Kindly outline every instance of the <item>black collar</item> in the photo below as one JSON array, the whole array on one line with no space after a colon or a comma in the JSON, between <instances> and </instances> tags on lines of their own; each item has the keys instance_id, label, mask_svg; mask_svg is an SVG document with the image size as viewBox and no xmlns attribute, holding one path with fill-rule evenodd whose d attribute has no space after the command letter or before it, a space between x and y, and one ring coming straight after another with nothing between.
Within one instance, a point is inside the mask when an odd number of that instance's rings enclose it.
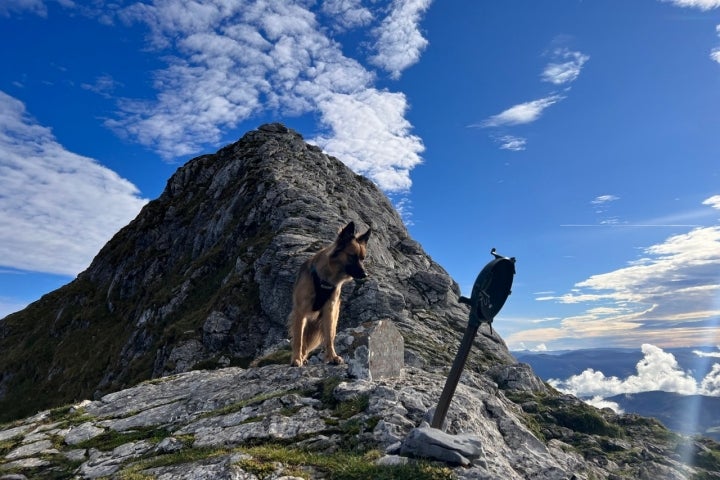
<instances>
[{"instance_id":1,"label":"black collar","mask_svg":"<svg viewBox=\"0 0 720 480\"><path fill-rule=\"evenodd\" d=\"M314 265L311 268L311 273L315 284L318 287L325 290L334 290L336 286L328 281L321 279Z\"/></svg>"},{"instance_id":2,"label":"black collar","mask_svg":"<svg viewBox=\"0 0 720 480\"><path fill-rule=\"evenodd\" d=\"M313 304L313 311L319 311L325 304L336 289L336 285L321 279L314 265L311 265L311 273L315 290L315 298Z\"/></svg>"}]
</instances>

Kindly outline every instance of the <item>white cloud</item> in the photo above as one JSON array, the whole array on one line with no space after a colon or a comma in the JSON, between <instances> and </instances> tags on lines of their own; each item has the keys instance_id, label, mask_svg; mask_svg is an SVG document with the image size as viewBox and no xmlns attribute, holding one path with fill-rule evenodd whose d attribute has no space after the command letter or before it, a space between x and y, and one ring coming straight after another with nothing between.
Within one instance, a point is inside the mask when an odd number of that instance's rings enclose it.
<instances>
[{"instance_id":1,"label":"white cloud","mask_svg":"<svg viewBox=\"0 0 720 480\"><path fill-rule=\"evenodd\" d=\"M422 52L426 47L428 42L419 31L418 24L424 13L430 6L431 0L394 0L390 14L385 18L380 26L376 28L373 32L377 38L374 49L378 52L369 59L371 63L391 73L392 78L396 79L400 77L401 72L418 61Z\"/></svg>"},{"instance_id":2,"label":"white cloud","mask_svg":"<svg viewBox=\"0 0 720 480\"><path fill-rule=\"evenodd\" d=\"M636 374L623 379L614 376L606 377L602 372L588 369L565 380L552 379L548 381L552 386L565 393L570 393L577 396L605 398L620 394L627 394L651 391L662 391L689 394L720 395L720 364L715 364L712 370L699 385L690 373L681 369L674 356L651 344L643 344L641 348L645 357L636 364Z\"/></svg>"},{"instance_id":3,"label":"white cloud","mask_svg":"<svg viewBox=\"0 0 720 480\"><path fill-rule=\"evenodd\" d=\"M720 195L715 195L703 201L702 204L711 206L712 208L720 210Z\"/></svg>"},{"instance_id":4,"label":"white cloud","mask_svg":"<svg viewBox=\"0 0 720 480\"><path fill-rule=\"evenodd\" d=\"M647 322L693 322L711 319L720 315L716 302L720 289L717 273L720 269L720 227L695 228L687 233L670 237L663 243L644 249L645 256L618 270L596 275L576 284L577 290L555 299L562 303L606 303L609 308L605 310L588 310L586 318L580 318L565 326L579 328L582 323L600 322L616 323L621 320L629 329L632 325L640 326Z\"/></svg>"},{"instance_id":5,"label":"white cloud","mask_svg":"<svg viewBox=\"0 0 720 480\"><path fill-rule=\"evenodd\" d=\"M705 395L716 396L720 396L720 364L714 363L712 369L705 377L702 381L700 387L700 393Z\"/></svg>"},{"instance_id":6,"label":"white cloud","mask_svg":"<svg viewBox=\"0 0 720 480\"><path fill-rule=\"evenodd\" d=\"M680 7L684 7L697 8L703 10L708 10L720 7L720 0L662 0L662 1L671 3L675 5Z\"/></svg>"},{"instance_id":7,"label":"white cloud","mask_svg":"<svg viewBox=\"0 0 720 480\"><path fill-rule=\"evenodd\" d=\"M409 171L421 161L419 155L424 147L405 117L409 105L404 95L373 88L375 75L356 60L345 56L339 43L329 36L332 32L317 22L316 14L303 4L279 0L265 0L248 5L241 2L222 2L214 4L176 0L157 1L147 4L135 4L119 13L126 22L143 22L150 28L149 42L155 48L168 50L174 55L166 69L156 72L155 87L158 93L154 100L125 99L120 104L122 110L118 117L107 122L110 128L156 150L167 159L199 152L204 145L221 143L224 133L256 114L268 110L294 115L318 112L325 130L314 140L359 173L367 175L387 192L406 190L411 186ZM386 55L397 42L419 57L422 42L411 34L428 2L395 2L386 23L406 29L396 38L384 37L380 26L377 50ZM351 11L357 18L349 23L356 27L370 19L358 1L326 3L319 12L326 15ZM389 68L398 71L407 65L387 54Z\"/></svg>"},{"instance_id":8,"label":"white cloud","mask_svg":"<svg viewBox=\"0 0 720 480\"><path fill-rule=\"evenodd\" d=\"M563 318L556 327L524 330L509 335L508 342L566 342L596 340L628 345L644 342L666 345L682 346L697 343L697 338L711 338L717 331L716 323L720 317L720 306L717 301L720 296L720 226L694 227L686 233L670 236L660 243L644 248L639 258L616 270L595 275L577 283L565 294L549 294L536 297L537 301L552 301L585 309L579 313ZM601 205L610 201L612 196L605 195L595 198ZM714 205L717 201L717 195L707 199L703 204ZM662 226L659 224L622 225L632 227ZM699 209L701 215L707 216L707 210ZM687 225L671 225L679 228Z\"/></svg>"},{"instance_id":9,"label":"white cloud","mask_svg":"<svg viewBox=\"0 0 720 480\"><path fill-rule=\"evenodd\" d=\"M560 95L551 95L551 96L513 106L498 114L490 117L481 123L480 126L485 127L492 127L507 126L531 123L539 118L545 109L565 98Z\"/></svg>"},{"instance_id":10,"label":"white cloud","mask_svg":"<svg viewBox=\"0 0 720 480\"><path fill-rule=\"evenodd\" d=\"M515 151L522 151L526 149L527 139L510 135L505 135L498 138L498 140L501 144L500 149Z\"/></svg>"},{"instance_id":11,"label":"white cloud","mask_svg":"<svg viewBox=\"0 0 720 480\"><path fill-rule=\"evenodd\" d=\"M384 189L391 191L405 191L411 186L409 175L410 170L421 162L419 154L424 148L421 139L409 133L411 127L408 121L403 118L407 104L403 94L367 89L355 94L332 94L320 102L319 107L322 114L321 121L331 129L332 136L319 136L311 140L329 153L341 159L351 168L356 171L364 172Z\"/></svg>"},{"instance_id":12,"label":"white cloud","mask_svg":"<svg viewBox=\"0 0 720 480\"><path fill-rule=\"evenodd\" d=\"M548 107L566 98L560 94L554 93L543 98L515 105L497 114L490 117L478 124L470 126L486 128L503 127L527 124L536 121ZM566 48L556 48L550 54L553 60L546 66L541 75L542 80L557 85L561 85L573 82L577 79L584 65L590 57L578 51L572 51ZM502 149L517 151L525 150L527 139L508 135L499 138Z\"/></svg>"},{"instance_id":13,"label":"white cloud","mask_svg":"<svg viewBox=\"0 0 720 480\"><path fill-rule=\"evenodd\" d=\"M571 51L567 49L558 49L553 52L553 56L557 61L548 64L542 74L543 81L558 85L570 83L576 80L579 75L584 64L588 61L590 57L577 51Z\"/></svg>"},{"instance_id":14,"label":"white cloud","mask_svg":"<svg viewBox=\"0 0 720 480\"><path fill-rule=\"evenodd\" d=\"M694 354L699 357L709 357L720 358L720 351L708 352L703 351L699 350L693 350L693 354Z\"/></svg>"},{"instance_id":15,"label":"white cloud","mask_svg":"<svg viewBox=\"0 0 720 480\"><path fill-rule=\"evenodd\" d=\"M322 12L337 22L342 29L346 29L368 25L373 19L373 15L370 10L362 6L362 0L325 0L322 4Z\"/></svg>"},{"instance_id":16,"label":"white cloud","mask_svg":"<svg viewBox=\"0 0 720 480\"><path fill-rule=\"evenodd\" d=\"M138 197L139 192L134 185L91 159L65 150L56 140L49 129L38 124L28 115L22 102L0 91L0 258L4 267L68 275L75 275L87 267L94 256L116 231L135 217L147 200Z\"/></svg>"},{"instance_id":17,"label":"white cloud","mask_svg":"<svg viewBox=\"0 0 720 480\"><path fill-rule=\"evenodd\" d=\"M710 54L710 58L714 61L718 63L720 63L720 47L717 47L712 50ZM716 32L720 37L720 25L716 25Z\"/></svg>"},{"instance_id":18,"label":"white cloud","mask_svg":"<svg viewBox=\"0 0 720 480\"><path fill-rule=\"evenodd\" d=\"M593 406L599 409L608 408L612 409L615 413L619 414L623 414L624 410L620 407L618 403L606 400L598 396L593 397L585 400L585 404L586 403Z\"/></svg>"},{"instance_id":19,"label":"white cloud","mask_svg":"<svg viewBox=\"0 0 720 480\"><path fill-rule=\"evenodd\" d=\"M607 204L607 203L619 200L619 197L614 195L600 195L595 198L590 202L594 205L600 205Z\"/></svg>"}]
</instances>

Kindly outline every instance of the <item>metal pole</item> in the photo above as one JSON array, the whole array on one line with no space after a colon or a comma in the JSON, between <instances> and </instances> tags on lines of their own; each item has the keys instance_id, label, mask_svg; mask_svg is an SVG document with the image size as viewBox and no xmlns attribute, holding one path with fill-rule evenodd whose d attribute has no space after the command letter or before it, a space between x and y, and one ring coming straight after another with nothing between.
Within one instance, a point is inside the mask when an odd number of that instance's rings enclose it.
<instances>
[{"instance_id":1,"label":"metal pole","mask_svg":"<svg viewBox=\"0 0 720 480\"><path fill-rule=\"evenodd\" d=\"M442 429L442 425L444 421L451 401L463 370L471 347L481 323L469 322L457 354L453 363L433 416L431 428Z\"/></svg>"}]
</instances>

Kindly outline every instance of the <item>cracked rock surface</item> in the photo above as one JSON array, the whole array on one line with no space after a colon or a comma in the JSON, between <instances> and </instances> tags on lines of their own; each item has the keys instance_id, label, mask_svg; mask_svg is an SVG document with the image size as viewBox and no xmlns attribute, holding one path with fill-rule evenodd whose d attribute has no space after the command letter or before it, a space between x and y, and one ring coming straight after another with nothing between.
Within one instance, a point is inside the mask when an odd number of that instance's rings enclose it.
<instances>
[{"instance_id":1,"label":"cracked rock surface","mask_svg":"<svg viewBox=\"0 0 720 480\"><path fill-rule=\"evenodd\" d=\"M358 478L336 476L324 466L296 460L270 460L261 448L329 457L357 452L377 469L411 468L426 457L447 462L435 467L454 479L492 479L691 478L702 470L685 465L672 455L673 447L650 438L651 430L626 430L630 440L610 444L608 436L584 434L551 423L544 426L528 420L528 414L508 397L526 394L533 381L516 390L502 390L484 374L465 371L448 413L446 433L422 426L444 387L445 376L408 366L398 376L374 381L350 377L347 365L336 366L314 363L302 368L274 365L244 369L233 367L210 371L194 371L149 381L95 400L45 412L0 429L0 479L31 478L127 478L131 475L160 479L223 479ZM612 462L602 449L614 452ZM596 445L586 451L581 444ZM544 434L532 428L546 428ZM533 395L547 395L544 390Z\"/></svg>"}]
</instances>

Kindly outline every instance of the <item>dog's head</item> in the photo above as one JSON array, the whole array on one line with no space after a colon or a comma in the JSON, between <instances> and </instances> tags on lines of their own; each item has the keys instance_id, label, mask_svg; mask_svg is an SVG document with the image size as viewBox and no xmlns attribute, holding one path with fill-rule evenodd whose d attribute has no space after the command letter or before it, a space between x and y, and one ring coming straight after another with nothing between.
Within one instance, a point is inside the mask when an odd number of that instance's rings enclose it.
<instances>
[{"instance_id":1,"label":"dog's head","mask_svg":"<svg viewBox=\"0 0 720 480\"><path fill-rule=\"evenodd\" d=\"M337 261L340 262L345 273L355 279L362 279L367 277L367 273L364 268L363 263L365 259L367 243L371 232L370 228L363 235L355 236L355 224L351 221L341 230L335 243L335 248L331 256Z\"/></svg>"}]
</instances>

